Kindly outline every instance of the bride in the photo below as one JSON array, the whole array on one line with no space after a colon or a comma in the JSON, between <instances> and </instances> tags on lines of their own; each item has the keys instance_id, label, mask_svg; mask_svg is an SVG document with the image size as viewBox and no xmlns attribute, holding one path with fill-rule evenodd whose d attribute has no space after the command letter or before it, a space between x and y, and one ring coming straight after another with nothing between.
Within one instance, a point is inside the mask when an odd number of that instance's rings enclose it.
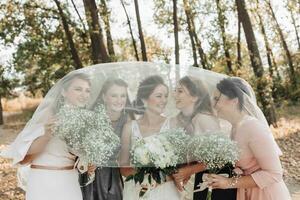
<instances>
[{"instance_id":1,"label":"bride","mask_svg":"<svg viewBox=\"0 0 300 200\"><path fill-rule=\"evenodd\" d=\"M88 75L78 72L74 72L66 76L53 87L39 106L33 116L24 129L6 151L2 152L2 155L13 159L13 164L21 165L19 169L29 169L26 188L26 200L82 200L82 197L78 180L78 173L74 168L76 156L70 153L66 143L58 137L53 135L51 128L54 122L51 123L53 117L64 104L81 107L85 107L90 97L90 91L91 83Z\"/></svg>"},{"instance_id":2,"label":"bride","mask_svg":"<svg viewBox=\"0 0 300 200\"><path fill-rule=\"evenodd\" d=\"M137 109L137 113L142 115L140 119L131 121L126 124L123 130L121 156L120 162L122 166L126 166L130 166L129 157L130 159L130 146L134 143L137 138L143 138L150 137L161 132L169 128L169 119L162 116L162 114L167 104L168 92L168 88L161 77L155 75L148 77L141 82L138 88L135 104L135 108ZM180 200L180 194L175 185L171 177L168 177L166 182L158 185L143 196L143 199L156 200L162 200L168 198L175 200ZM139 194L140 189L142 189L143 185L135 184L133 179L124 183L123 200L135 200L140 199ZM128 167L127 168L123 167L121 170L121 174L126 177L135 173L134 168Z\"/></svg>"}]
</instances>

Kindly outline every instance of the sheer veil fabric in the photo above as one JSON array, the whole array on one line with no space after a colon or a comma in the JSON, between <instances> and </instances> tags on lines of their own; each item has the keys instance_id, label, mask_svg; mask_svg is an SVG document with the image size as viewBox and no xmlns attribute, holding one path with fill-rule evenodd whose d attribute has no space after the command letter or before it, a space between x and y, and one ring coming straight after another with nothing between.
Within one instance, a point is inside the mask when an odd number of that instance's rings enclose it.
<instances>
[{"instance_id":1,"label":"sheer veil fabric","mask_svg":"<svg viewBox=\"0 0 300 200\"><path fill-rule=\"evenodd\" d=\"M1 152L1 156L12 158L14 165L21 167L18 163L23 160L30 146L35 139L45 134L45 127L50 118L56 115L61 107L61 94L67 81L76 74L83 74L89 77L91 84L90 99L83 109L93 110L95 105L99 100L99 94L104 82L108 79L123 79L128 85L128 93L131 104L126 105L126 110L131 111L143 110L144 108L133 104L140 82L151 75L157 75L162 77L168 88L168 101L166 106L162 115L168 118L175 117L179 112L175 105L175 101L172 94L178 83L179 79L186 76L190 77L193 81L197 80L203 82L207 93L203 96L212 101L212 97L218 82L228 77L225 75L206 70L187 66L176 66L164 64L144 62L121 62L119 63L108 63L95 65L83 68L69 73L55 84L49 91L34 113L31 119L20 133L12 144L5 150ZM242 90L244 102L244 108L250 116L254 117L264 126L268 127L267 122L262 112L256 103L255 95L251 87L247 82L246 89L251 93ZM119 161L120 152L110 159L117 162L108 162L102 167L126 167L130 166L130 160L123 162ZM22 183L26 182L26 173L19 173L19 179ZM222 130L227 130L231 129L219 119L220 126ZM181 127L181 124L173 124L172 127ZM214 109L212 103L207 105L212 106L208 109ZM282 153L278 147L278 154ZM128 145L121 142L120 145ZM135 115L138 120L139 115ZM177 163L181 165L186 163ZM245 81L240 79L245 83Z\"/></svg>"}]
</instances>

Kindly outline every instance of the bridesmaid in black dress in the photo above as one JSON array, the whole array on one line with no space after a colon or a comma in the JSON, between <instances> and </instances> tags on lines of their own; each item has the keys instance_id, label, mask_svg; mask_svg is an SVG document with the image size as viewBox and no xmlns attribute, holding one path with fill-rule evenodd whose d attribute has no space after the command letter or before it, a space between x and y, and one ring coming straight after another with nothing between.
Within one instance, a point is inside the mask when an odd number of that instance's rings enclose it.
<instances>
[{"instance_id":1,"label":"bridesmaid in black dress","mask_svg":"<svg viewBox=\"0 0 300 200\"><path fill-rule=\"evenodd\" d=\"M97 103L101 103L105 105L107 113L111 121L112 126L116 134L121 137L122 130L125 123L134 118L133 113L126 111L126 107L130 107L130 104L127 93L127 83L120 79L108 79L104 84L98 97ZM91 183L87 185L86 184L88 181L88 176L87 172L79 175L79 180L83 196L83 200L122 200L123 183L119 168L99 167L95 171L95 180Z\"/></svg>"},{"instance_id":2,"label":"bridesmaid in black dress","mask_svg":"<svg viewBox=\"0 0 300 200\"><path fill-rule=\"evenodd\" d=\"M205 85L202 81L196 78L188 76L186 76L180 79L175 92L175 96L176 106L181 112L174 118L173 123L180 127L184 128L188 134L200 134L209 131L215 131L220 130L219 123L217 119L213 114L210 98L209 94ZM186 165L179 168L177 173L173 175L177 186L179 190L183 190L183 186L187 183L190 177L195 173L194 189L200 189L197 187L202 180L202 176L206 167L202 163L194 162ZM212 190L212 200L236 200L236 189L230 189L226 190ZM207 189L203 191L196 192L192 195L194 200L206 200ZM230 173L232 168L226 167L219 172L221 173ZM188 192L192 193L192 188ZM188 197L183 199L189 199Z\"/></svg>"}]
</instances>

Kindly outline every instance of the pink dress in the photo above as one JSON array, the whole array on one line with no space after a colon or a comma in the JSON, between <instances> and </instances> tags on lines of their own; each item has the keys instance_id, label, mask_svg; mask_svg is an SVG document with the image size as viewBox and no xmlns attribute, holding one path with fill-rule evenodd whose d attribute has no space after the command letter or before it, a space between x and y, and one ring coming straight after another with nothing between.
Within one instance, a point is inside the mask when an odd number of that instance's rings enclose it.
<instances>
[{"instance_id":1,"label":"pink dress","mask_svg":"<svg viewBox=\"0 0 300 200\"><path fill-rule=\"evenodd\" d=\"M250 188L239 188L237 191L237 200L290 200L291 198L288 190L283 180L282 174L284 173L279 159L280 153L279 149L275 141L269 128L265 126L253 117L247 116L238 125L233 133L232 138L238 143L240 150L240 158L236 165L243 171L243 175L251 175L258 187Z\"/></svg>"}]
</instances>

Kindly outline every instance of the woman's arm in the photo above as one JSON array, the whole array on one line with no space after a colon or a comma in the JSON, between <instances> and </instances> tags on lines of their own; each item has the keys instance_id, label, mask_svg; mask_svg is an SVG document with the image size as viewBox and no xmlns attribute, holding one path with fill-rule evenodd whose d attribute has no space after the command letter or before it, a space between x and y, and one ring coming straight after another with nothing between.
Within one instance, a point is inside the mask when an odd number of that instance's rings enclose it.
<instances>
[{"instance_id":1,"label":"woman's arm","mask_svg":"<svg viewBox=\"0 0 300 200\"><path fill-rule=\"evenodd\" d=\"M120 162L120 169L121 175L125 176L126 177L135 173L135 172L134 168L130 167L130 154L131 136L131 129L132 131L131 124L133 123L129 122L125 124L122 132L121 143L121 150L119 164Z\"/></svg>"},{"instance_id":2,"label":"woman's arm","mask_svg":"<svg viewBox=\"0 0 300 200\"><path fill-rule=\"evenodd\" d=\"M235 180L234 179L222 178L215 175L213 176L217 179L212 181L216 183L211 185L214 187L221 188L225 187L233 181L234 188L245 188L258 187L262 189L267 186L274 184L274 183L282 181L282 169L279 157L277 150L277 145L273 138L269 129L260 124L256 121L252 120L238 130L243 132L243 137L247 137L248 142L248 146L253 154L253 156L256 160L260 168L254 172L250 175L244 176Z\"/></svg>"},{"instance_id":3,"label":"woman's arm","mask_svg":"<svg viewBox=\"0 0 300 200\"><path fill-rule=\"evenodd\" d=\"M257 187L257 185L251 175L244 176L240 177L227 178L216 174L211 174L209 178L209 181L211 181L211 186L214 188L224 189L237 188L250 188Z\"/></svg>"},{"instance_id":4,"label":"woman's arm","mask_svg":"<svg viewBox=\"0 0 300 200\"><path fill-rule=\"evenodd\" d=\"M33 141L26 154L23 160L18 163L22 164L27 164L32 162L46 147L48 143L52 137L52 128L54 124L54 120L56 119L51 119L49 123L45 125L44 130L45 134L37 138Z\"/></svg>"},{"instance_id":5,"label":"woman's arm","mask_svg":"<svg viewBox=\"0 0 300 200\"><path fill-rule=\"evenodd\" d=\"M174 179L175 183L177 187L180 191L183 191L183 187L187 182L191 176L192 175L205 170L206 166L202 163L193 163L179 168L177 173L173 174L172 176Z\"/></svg>"}]
</instances>

